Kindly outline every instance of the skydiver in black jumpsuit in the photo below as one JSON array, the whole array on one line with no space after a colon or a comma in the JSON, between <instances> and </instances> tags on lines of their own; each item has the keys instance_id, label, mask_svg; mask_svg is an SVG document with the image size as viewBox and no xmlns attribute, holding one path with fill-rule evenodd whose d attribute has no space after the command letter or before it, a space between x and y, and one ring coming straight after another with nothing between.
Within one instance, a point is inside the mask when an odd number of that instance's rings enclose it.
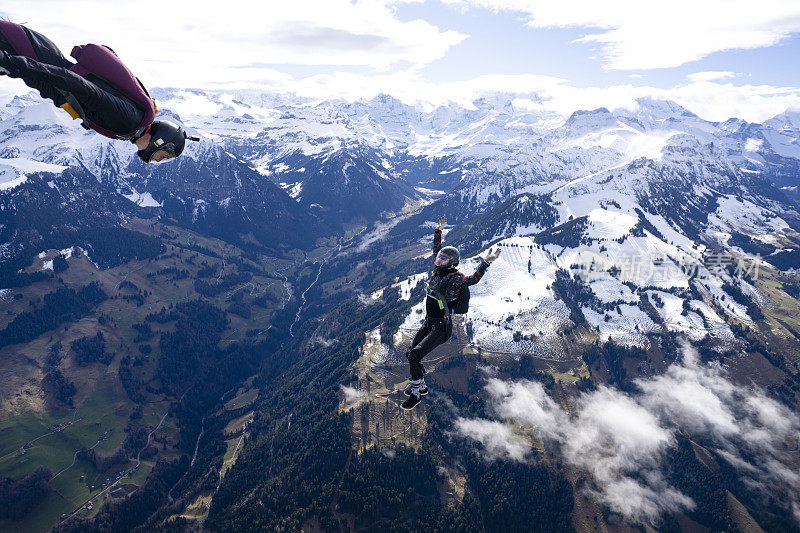
<instances>
[{"instance_id":1,"label":"skydiver in black jumpsuit","mask_svg":"<svg viewBox=\"0 0 800 533\"><path fill-rule=\"evenodd\" d=\"M406 355L409 362L411 378L404 392L409 396L400 407L406 410L413 409L421 400L421 396L429 392L424 380L424 369L421 361L429 353L449 339L452 333L452 310L457 302L462 288L476 284L483 276L487 268L500 254L499 246L494 253L491 249L486 257L481 259L481 264L471 276L465 276L456 269L460 259L459 251L452 246L442 247L442 229L446 222L445 217L439 217L434 234L433 250L435 268L431 271L428 282L426 300L426 318L421 328L416 334Z\"/></svg>"},{"instance_id":2,"label":"skydiver in black jumpsuit","mask_svg":"<svg viewBox=\"0 0 800 533\"><path fill-rule=\"evenodd\" d=\"M121 134L133 133L129 136L118 137L136 145L139 157L146 162L156 162L174 158L182 153L187 138L198 139L186 135L182 128L167 121L155 121L144 129L139 126L144 119L144 112L132 100L105 81L95 76L83 77L69 70L74 66L50 39L38 32L27 27L3 21L4 25L17 27L23 30L38 61L22 55L0 31L0 75L21 79L25 84L39 92L42 97L52 100L55 105L68 110L74 118L78 118L67 99L68 94L75 99L90 121L108 130Z\"/></svg>"}]
</instances>

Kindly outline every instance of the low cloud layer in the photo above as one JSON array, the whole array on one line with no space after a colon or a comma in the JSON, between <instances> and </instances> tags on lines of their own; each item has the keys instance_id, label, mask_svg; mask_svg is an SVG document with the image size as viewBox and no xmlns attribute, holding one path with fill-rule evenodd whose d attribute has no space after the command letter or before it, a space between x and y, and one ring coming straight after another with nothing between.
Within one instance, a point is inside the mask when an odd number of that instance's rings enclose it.
<instances>
[{"instance_id":1,"label":"low cloud layer","mask_svg":"<svg viewBox=\"0 0 800 533\"><path fill-rule=\"evenodd\" d=\"M311 339L312 346L321 346L327 348L332 346L340 342L336 339L328 339L320 336L316 336Z\"/></svg>"},{"instance_id":2,"label":"low cloud layer","mask_svg":"<svg viewBox=\"0 0 800 533\"><path fill-rule=\"evenodd\" d=\"M506 382L492 377L486 386L492 410L499 420L468 419L458 418L455 422L456 433L480 443L488 459L526 460L527 452L520 447L520 438L512 432L510 422L534 428L545 441L556 446L567 462L592 474L597 496L612 509L636 521L657 522L663 513L694 509L696 503L669 484L663 473L664 456L675 444L678 430L718 453L739 472L742 482L755 489L785 487L787 494L796 493L800 486L800 475L788 466L784 443L788 438L797 438L800 422L796 415L757 388L734 385L720 366L699 364L695 351L686 347L682 364L674 364L661 376L636 381L641 393L631 396L606 386L580 396L575 407L568 413L549 397L540 383L525 381ZM788 509L798 510L798 503L792 499L784 502Z\"/></svg>"},{"instance_id":3,"label":"low cloud layer","mask_svg":"<svg viewBox=\"0 0 800 533\"><path fill-rule=\"evenodd\" d=\"M491 420L459 418L455 421L456 430L460 433L469 436L482 444L488 457L494 459L507 458L520 461L524 459L530 448L523 439L513 434L509 427L503 423Z\"/></svg>"},{"instance_id":4,"label":"low cloud layer","mask_svg":"<svg viewBox=\"0 0 800 533\"><path fill-rule=\"evenodd\" d=\"M344 396L346 403L353 403L355 402L364 395L364 391L348 386L344 385L340 385L340 388Z\"/></svg>"}]
</instances>

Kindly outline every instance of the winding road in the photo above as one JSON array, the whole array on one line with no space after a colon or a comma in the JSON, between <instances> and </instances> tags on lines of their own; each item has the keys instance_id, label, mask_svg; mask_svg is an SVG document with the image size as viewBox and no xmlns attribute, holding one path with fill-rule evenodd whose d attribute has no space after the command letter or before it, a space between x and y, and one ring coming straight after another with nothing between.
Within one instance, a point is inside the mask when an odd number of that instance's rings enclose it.
<instances>
[{"instance_id":1,"label":"winding road","mask_svg":"<svg viewBox=\"0 0 800 533\"><path fill-rule=\"evenodd\" d=\"M157 426L153 430L148 433L147 440L144 446L138 451L136 459L136 465L132 468L123 473L123 474L107 487L94 496L89 498L65 518L59 522L59 525L75 515L83 509L88 503L92 502L117 485L123 479L138 469L141 464L140 455L149 446L152 436L161 426L169 413L168 409L161 418Z\"/></svg>"},{"instance_id":2,"label":"winding road","mask_svg":"<svg viewBox=\"0 0 800 533\"><path fill-rule=\"evenodd\" d=\"M83 420L83 417L79 417L76 421L73 414L73 420L68 423L61 428L57 431L51 429L50 431L35 438L31 440L19 447L14 449L13 451L1 457L0 456L0 461L17 454L21 448L31 445L35 442L47 436L62 432L72 425L78 421Z\"/></svg>"},{"instance_id":3,"label":"winding road","mask_svg":"<svg viewBox=\"0 0 800 533\"><path fill-rule=\"evenodd\" d=\"M80 449L74 452L72 463L68 466L64 468L53 476L50 480L51 482L60 475L64 472L70 469L76 462L78 453L84 448L80 448ZM97 442L88 449L92 450L105 439L98 438Z\"/></svg>"}]
</instances>

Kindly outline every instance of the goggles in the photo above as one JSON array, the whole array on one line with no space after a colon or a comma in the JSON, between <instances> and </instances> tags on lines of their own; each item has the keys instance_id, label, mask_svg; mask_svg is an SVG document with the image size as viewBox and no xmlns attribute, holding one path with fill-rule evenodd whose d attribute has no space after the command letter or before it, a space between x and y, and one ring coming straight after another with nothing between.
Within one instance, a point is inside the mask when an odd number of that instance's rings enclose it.
<instances>
[{"instance_id":1,"label":"goggles","mask_svg":"<svg viewBox=\"0 0 800 533\"><path fill-rule=\"evenodd\" d=\"M452 261L452 257L444 251L440 251L437 255L434 261L435 266L439 267L443 267L448 266Z\"/></svg>"}]
</instances>

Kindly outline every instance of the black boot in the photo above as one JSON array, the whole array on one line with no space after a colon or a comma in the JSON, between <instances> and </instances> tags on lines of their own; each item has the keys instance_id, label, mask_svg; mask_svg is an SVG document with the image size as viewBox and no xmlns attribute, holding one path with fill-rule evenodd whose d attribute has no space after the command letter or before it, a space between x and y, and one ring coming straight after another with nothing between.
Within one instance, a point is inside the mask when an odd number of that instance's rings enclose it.
<instances>
[{"instance_id":1,"label":"black boot","mask_svg":"<svg viewBox=\"0 0 800 533\"><path fill-rule=\"evenodd\" d=\"M418 404L421 402L421 395L417 394L418 391L412 391L406 400L400 405L403 410L410 410L414 408Z\"/></svg>"}]
</instances>

